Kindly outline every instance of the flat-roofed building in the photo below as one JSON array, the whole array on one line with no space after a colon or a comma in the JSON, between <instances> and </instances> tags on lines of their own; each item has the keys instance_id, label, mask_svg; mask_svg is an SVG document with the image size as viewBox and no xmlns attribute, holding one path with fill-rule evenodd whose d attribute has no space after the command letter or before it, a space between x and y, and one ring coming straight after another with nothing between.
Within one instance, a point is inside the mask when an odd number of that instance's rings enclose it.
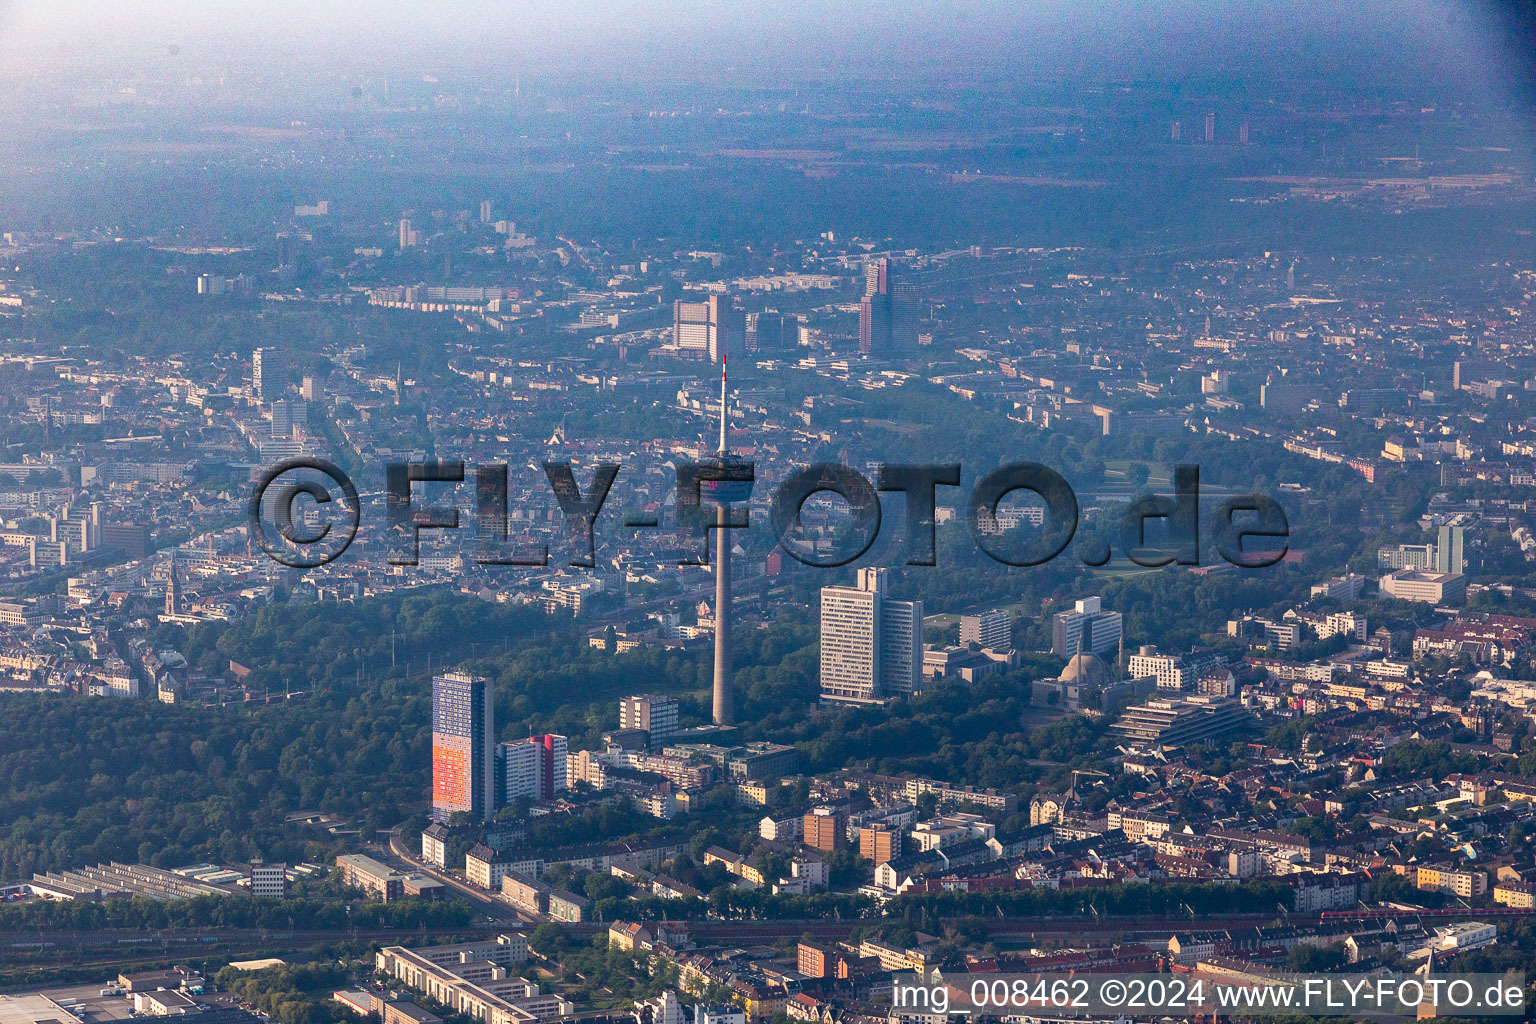
<instances>
[{"instance_id":1,"label":"flat-roofed building","mask_svg":"<svg viewBox=\"0 0 1536 1024\"><path fill-rule=\"evenodd\" d=\"M512 931L498 935L494 938L461 943L415 948L410 952L425 961L442 966L476 962L488 962L504 966L522 962L528 959L529 954L526 936L522 932Z\"/></svg>"},{"instance_id":2,"label":"flat-roofed building","mask_svg":"<svg viewBox=\"0 0 1536 1024\"><path fill-rule=\"evenodd\" d=\"M1120 717L1111 727L1111 731L1125 739L1149 746L1178 746L1193 743L1211 743L1253 725L1255 720L1235 699L1203 696L1153 698L1140 705L1127 707Z\"/></svg>"},{"instance_id":3,"label":"flat-roofed building","mask_svg":"<svg viewBox=\"0 0 1536 1024\"><path fill-rule=\"evenodd\" d=\"M368 992L360 990L333 990L331 998L345 1007L351 1012L359 1016L364 1016L373 1011L372 998Z\"/></svg>"},{"instance_id":4,"label":"flat-roofed building","mask_svg":"<svg viewBox=\"0 0 1536 1024\"><path fill-rule=\"evenodd\" d=\"M253 861L248 869L252 896L283 899L287 893L287 871L285 863L268 863L260 861Z\"/></svg>"},{"instance_id":5,"label":"flat-roofed building","mask_svg":"<svg viewBox=\"0 0 1536 1024\"><path fill-rule=\"evenodd\" d=\"M130 993L152 991L164 989L175 990L180 988L185 978L183 974L175 970L159 970L133 973L120 973L117 978L117 986Z\"/></svg>"},{"instance_id":6,"label":"flat-roofed building","mask_svg":"<svg viewBox=\"0 0 1536 1024\"><path fill-rule=\"evenodd\" d=\"M176 1016L199 1012L201 1006L176 990L158 990L150 992L134 992L131 1000L135 1010L141 1015L152 1016Z\"/></svg>"},{"instance_id":7,"label":"flat-roofed building","mask_svg":"<svg viewBox=\"0 0 1536 1024\"><path fill-rule=\"evenodd\" d=\"M1128 671L1131 678L1155 677L1158 690L1179 692L1194 690L1198 679L1205 670L1221 664L1226 660L1216 651L1194 651L1177 654L1166 654L1159 652L1155 646L1143 646L1129 659Z\"/></svg>"},{"instance_id":8,"label":"flat-roofed building","mask_svg":"<svg viewBox=\"0 0 1536 1024\"><path fill-rule=\"evenodd\" d=\"M1379 581L1379 588L1382 595L1402 600L1436 604L1461 597L1465 593L1466 577L1459 573L1447 573L1408 569L1401 569L1382 576Z\"/></svg>"},{"instance_id":9,"label":"flat-roofed building","mask_svg":"<svg viewBox=\"0 0 1536 1024\"><path fill-rule=\"evenodd\" d=\"M1311 586L1309 595L1313 598L1324 598L1342 601L1351 601L1357 599L1362 592L1365 580L1365 575L1356 573L1332 578Z\"/></svg>"},{"instance_id":10,"label":"flat-roofed building","mask_svg":"<svg viewBox=\"0 0 1536 1024\"><path fill-rule=\"evenodd\" d=\"M82 1024L81 1017L66 1009L49 997L39 994L0 994L0 1024L42 1024L49 1021L58 1024Z\"/></svg>"},{"instance_id":11,"label":"flat-roofed building","mask_svg":"<svg viewBox=\"0 0 1536 1024\"><path fill-rule=\"evenodd\" d=\"M1464 870L1445 865L1420 865L1415 866L1414 886L1421 890L1445 892L1467 899L1481 895L1487 890L1487 873L1480 870Z\"/></svg>"},{"instance_id":12,"label":"flat-roofed building","mask_svg":"<svg viewBox=\"0 0 1536 1024\"><path fill-rule=\"evenodd\" d=\"M828 807L817 807L803 817L803 839L806 845L819 850L830 851L842 845L846 820L845 816Z\"/></svg>"},{"instance_id":13,"label":"flat-roofed building","mask_svg":"<svg viewBox=\"0 0 1536 1024\"><path fill-rule=\"evenodd\" d=\"M802 939L797 946L797 972L808 978L827 978L833 950L819 943Z\"/></svg>"},{"instance_id":14,"label":"flat-roofed building","mask_svg":"<svg viewBox=\"0 0 1536 1024\"><path fill-rule=\"evenodd\" d=\"M1379 547L1377 565L1379 569L1396 570L1410 569L1421 570L1431 570L1435 567L1436 557L1434 545L1397 544Z\"/></svg>"},{"instance_id":15,"label":"flat-roofed building","mask_svg":"<svg viewBox=\"0 0 1536 1024\"><path fill-rule=\"evenodd\" d=\"M1093 596L1076 601L1073 609L1056 613L1052 618L1052 653L1069 660L1081 652L1104 656L1116 651L1121 642L1123 631L1122 613L1103 611L1100 597Z\"/></svg>"},{"instance_id":16,"label":"flat-roofed building","mask_svg":"<svg viewBox=\"0 0 1536 1024\"><path fill-rule=\"evenodd\" d=\"M460 672L450 672L432 678L432 816L434 821L447 821L453 814L463 812L481 820L489 820L496 810L495 747L494 705L490 680Z\"/></svg>"},{"instance_id":17,"label":"flat-roofed building","mask_svg":"<svg viewBox=\"0 0 1536 1024\"><path fill-rule=\"evenodd\" d=\"M414 1002L410 1000L384 998L376 993L371 995L371 1011L379 1015L383 1024L440 1024L440 1017L422 1008Z\"/></svg>"},{"instance_id":18,"label":"flat-roofed building","mask_svg":"<svg viewBox=\"0 0 1536 1024\"><path fill-rule=\"evenodd\" d=\"M679 355L707 360L713 363L720 363L723 355L739 354L744 349L746 330L745 312L735 306L728 295L711 295L702 301L694 302L674 300L673 345Z\"/></svg>"},{"instance_id":19,"label":"flat-roofed building","mask_svg":"<svg viewBox=\"0 0 1536 1024\"><path fill-rule=\"evenodd\" d=\"M442 884L423 875L401 872L364 854L338 855L336 862L343 883L361 889L385 902L409 895L416 895L434 898L440 895Z\"/></svg>"},{"instance_id":20,"label":"flat-roofed building","mask_svg":"<svg viewBox=\"0 0 1536 1024\"><path fill-rule=\"evenodd\" d=\"M673 697L650 694L641 694L623 698L620 703L620 728L644 730L649 734L651 750L659 750L679 729L679 702Z\"/></svg>"},{"instance_id":21,"label":"flat-roofed building","mask_svg":"<svg viewBox=\"0 0 1536 1024\"><path fill-rule=\"evenodd\" d=\"M497 782L496 803L500 806L510 805L522 797L536 801L550 799L567 788L569 777L569 759L567 737L556 734L545 734L496 745L494 759Z\"/></svg>"},{"instance_id":22,"label":"flat-roofed building","mask_svg":"<svg viewBox=\"0 0 1536 1024\"><path fill-rule=\"evenodd\" d=\"M541 992L537 984L510 972L508 965L480 958L481 946L473 944L412 950L404 947L388 947L376 953L375 968L442 1006L482 1024L527 1024L570 1014L574 1006L556 994ZM401 1018L395 1024L421 1024L425 1022Z\"/></svg>"},{"instance_id":23,"label":"flat-roofed building","mask_svg":"<svg viewBox=\"0 0 1536 1024\"><path fill-rule=\"evenodd\" d=\"M961 645L975 644L983 648L1005 651L1012 649L1012 616L1007 610L997 609L978 614L961 616L959 639Z\"/></svg>"},{"instance_id":24,"label":"flat-roofed building","mask_svg":"<svg viewBox=\"0 0 1536 1024\"><path fill-rule=\"evenodd\" d=\"M901 833L883 825L865 826L859 830L859 854L861 858L871 860L876 867L900 856L902 851Z\"/></svg>"},{"instance_id":25,"label":"flat-roofed building","mask_svg":"<svg viewBox=\"0 0 1536 1024\"><path fill-rule=\"evenodd\" d=\"M823 700L860 703L913 694L923 689L923 606L921 601L898 601L888 597L885 568L860 568L856 586L824 587L820 593L820 681Z\"/></svg>"}]
</instances>

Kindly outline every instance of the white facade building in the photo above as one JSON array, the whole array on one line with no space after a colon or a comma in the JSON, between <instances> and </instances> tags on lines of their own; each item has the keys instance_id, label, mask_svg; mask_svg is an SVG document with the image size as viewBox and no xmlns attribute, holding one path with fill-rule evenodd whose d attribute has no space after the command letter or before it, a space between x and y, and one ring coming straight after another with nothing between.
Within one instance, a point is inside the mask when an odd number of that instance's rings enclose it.
<instances>
[{"instance_id":1,"label":"white facade building","mask_svg":"<svg viewBox=\"0 0 1536 1024\"><path fill-rule=\"evenodd\" d=\"M821 592L820 680L823 700L860 702L910 694L922 689L922 602L894 601L886 595L886 569L860 568L856 587L825 587Z\"/></svg>"}]
</instances>

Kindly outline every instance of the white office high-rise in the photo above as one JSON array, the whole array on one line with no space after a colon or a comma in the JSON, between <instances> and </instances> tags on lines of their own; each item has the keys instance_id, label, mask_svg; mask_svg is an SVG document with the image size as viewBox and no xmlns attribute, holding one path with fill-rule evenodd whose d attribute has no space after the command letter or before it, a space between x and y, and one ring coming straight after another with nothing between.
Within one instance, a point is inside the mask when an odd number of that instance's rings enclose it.
<instances>
[{"instance_id":1,"label":"white office high-rise","mask_svg":"<svg viewBox=\"0 0 1536 1024\"><path fill-rule=\"evenodd\" d=\"M861 702L914 693L922 687L922 602L892 600L886 593L886 570L877 568L860 569L855 587L824 587L821 592L820 682L823 700Z\"/></svg>"},{"instance_id":2,"label":"white office high-rise","mask_svg":"<svg viewBox=\"0 0 1536 1024\"><path fill-rule=\"evenodd\" d=\"M1102 656L1115 651L1119 646L1123 631L1121 614L1117 612L1106 612L1101 609L1101 598L1094 596L1077 601L1073 610L1056 613L1053 617L1053 634L1052 653L1069 660L1079 653L1090 653Z\"/></svg>"}]
</instances>

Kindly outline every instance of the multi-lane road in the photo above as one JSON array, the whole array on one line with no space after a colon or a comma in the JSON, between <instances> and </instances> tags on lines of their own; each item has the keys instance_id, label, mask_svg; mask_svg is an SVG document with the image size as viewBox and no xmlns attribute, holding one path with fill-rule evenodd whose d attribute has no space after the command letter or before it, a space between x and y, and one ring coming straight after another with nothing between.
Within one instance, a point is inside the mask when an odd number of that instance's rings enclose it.
<instances>
[{"instance_id":1,"label":"multi-lane road","mask_svg":"<svg viewBox=\"0 0 1536 1024\"><path fill-rule=\"evenodd\" d=\"M396 826L390 831L387 845L389 854L410 868L440 882L469 902L478 911L493 922L526 923L536 920L518 911L507 903L447 872L443 871L411 854L401 841L402 824Z\"/></svg>"}]
</instances>

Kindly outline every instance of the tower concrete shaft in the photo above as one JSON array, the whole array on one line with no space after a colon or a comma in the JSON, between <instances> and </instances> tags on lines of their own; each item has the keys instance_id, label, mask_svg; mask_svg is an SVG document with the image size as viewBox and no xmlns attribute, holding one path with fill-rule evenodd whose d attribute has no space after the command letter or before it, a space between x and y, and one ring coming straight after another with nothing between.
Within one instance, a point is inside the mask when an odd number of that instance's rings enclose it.
<instances>
[{"instance_id":1,"label":"tower concrete shaft","mask_svg":"<svg viewBox=\"0 0 1536 1024\"><path fill-rule=\"evenodd\" d=\"M726 526L728 512L723 504L717 511L715 588L715 633L713 687L713 722L717 725L734 725L734 697L731 678L732 664L731 639L731 585L730 558L731 540Z\"/></svg>"}]
</instances>

